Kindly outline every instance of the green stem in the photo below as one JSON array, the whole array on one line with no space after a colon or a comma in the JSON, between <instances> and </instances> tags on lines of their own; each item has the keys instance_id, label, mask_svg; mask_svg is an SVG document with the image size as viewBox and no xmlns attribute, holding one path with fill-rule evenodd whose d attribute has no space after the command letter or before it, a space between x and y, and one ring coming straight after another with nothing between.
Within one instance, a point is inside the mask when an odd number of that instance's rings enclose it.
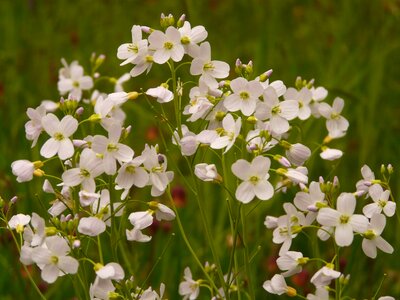
<instances>
[{"instance_id":1,"label":"green stem","mask_svg":"<svg viewBox=\"0 0 400 300\"><path fill-rule=\"evenodd\" d=\"M189 251L192 255L194 259L202 271L214 290L216 291L217 295L221 296L218 289L213 280L210 276L205 269L203 265L197 256L190 243L183 228L183 226L181 222L180 217L178 212L171 194L170 187L168 184L167 191L167 195L170 201L172 207L176 215L176 219L180 233Z\"/></svg>"},{"instance_id":2,"label":"green stem","mask_svg":"<svg viewBox=\"0 0 400 300\"><path fill-rule=\"evenodd\" d=\"M245 268L248 281L249 289L249 291L251 299L256 299L255 297L254 288L252 284L251 274L250 270L249 259L250 261L249 254L246 238L246 225L245 214L243 210L241 210L242 233L242 237L243 245L245 253Z\"/></svg>"}]
</instances>

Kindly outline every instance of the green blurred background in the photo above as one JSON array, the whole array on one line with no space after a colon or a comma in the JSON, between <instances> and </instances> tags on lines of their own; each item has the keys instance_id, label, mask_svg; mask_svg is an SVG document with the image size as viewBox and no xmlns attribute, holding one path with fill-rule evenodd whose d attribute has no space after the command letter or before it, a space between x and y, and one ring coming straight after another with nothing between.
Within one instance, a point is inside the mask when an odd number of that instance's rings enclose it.
<instances>
[{"instance_id":1,"label":"green blurred background","mask_svg":"<svg viewBox=\"0 0 400 300\"><path fill-rule=\"evenodd\" d=\"M87 68L91 53L104 54L108 57L99 72L117 77L130 70L129 66L119 67L116 50L120 44L130 41L130 29L134 23L158 28L160 12L171 13L177 18L184 12L192 25L204 25L207 29L213 58L226 61L232 66L238 56L245 63L253 59L256 74L273 68L273 79L281 79L290 87L298 75L306 79L315 78L316 86L325 86L329 91L329 103L336 95L344 98L346 103L344 114L351 124L347 137L332 144L346 152L339 164L314 164L310 174L317 176L334 168L340 179L344 190L351 192L360 176L359 170L365 162L378 172L381 164L392 163L396 172L391 185L397 197L400 180L398 175L400 147L400 0L311 1L214 0L204 1L166 1L156 0L130 1L4 0L0 2L0 194L7 200L16 195L20 196L19 210L27 212L36 208L34 196L35 184L17 184L11 173L10 163L20 158L33 159L38 158L38 149L30 150L30 144L25 140L24 125L27 120L25 112L28 107L37 107L43 99L58 100L57 83L61 56L68 61L77 60ZM18 260L10 249L6 238L2 236L0 247L0 299L18 299L26 293L35 297L27 282L20 278ZM384 270L394 276L383 285L388 292L400 294L399 287L394 284L399 278L400 263L397 250L392 257L380 254L381 262L362 259L357 268L361 272L368 265L381 271L374 276L363 276L359 283L361 297L371 295ZM131 88L156 85L165 78L156 69L150 79L143 76L130 81ZM178 283L184 267L182 261L173 266L162 263L160 274L154 281L157 285L163 274L170 274ZM396 247L400 247L399 222L392 219L389 223L393 228L386 237ZM134 125L143 137L146 127L136 117ZM257 280L258 284L272 276L262 273ZM321 134L309 130L310 138ZM132 112L137 117L142 115L140 109ZM267 295L261 290L259 300ZM262 261L269 254L263 253Z\"/></svg>"}]
</instances>

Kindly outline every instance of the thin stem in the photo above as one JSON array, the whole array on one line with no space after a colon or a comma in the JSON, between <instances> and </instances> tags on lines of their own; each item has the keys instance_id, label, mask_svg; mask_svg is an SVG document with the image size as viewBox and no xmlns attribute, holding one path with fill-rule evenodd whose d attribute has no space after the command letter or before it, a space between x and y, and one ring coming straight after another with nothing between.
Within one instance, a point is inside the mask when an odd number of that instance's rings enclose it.
<instances>
[{"instance_id":1,"label":"thin stem","mask_svg":"<svg viewBox=\"0 0 400 300\"><path fill-rule=\"evenodd\" d=\"M250 260L249 255L249 253L246 238L246 225L245 214L243 210L241 210L242 233L242 238L245 255L245 268L248 281L249 289L249 291L251 299L255 299L254 288L252 284L249 261Z\"/></svg>"}]
</instances>

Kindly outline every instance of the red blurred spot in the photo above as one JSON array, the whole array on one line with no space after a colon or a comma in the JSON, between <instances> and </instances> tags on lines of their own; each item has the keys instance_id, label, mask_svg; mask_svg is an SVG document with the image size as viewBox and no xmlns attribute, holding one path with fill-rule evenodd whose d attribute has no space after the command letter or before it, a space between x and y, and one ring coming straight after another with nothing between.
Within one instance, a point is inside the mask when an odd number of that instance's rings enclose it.
<instances>
[{"instance_id":1,"label":"red blurred spot","mask_svg":"<svg viewBox=\"0 0 400 300\"><path fill-rule=\"evenodd\" d=\"M154 126L152 126L148 128L146 132L146 140L151 141L155 141L158 137L159 133L158 132L158 128Z\"/></svg>"},{"instance_id":2,"label":"red blurred spot","mask_svg":"<svg viewBox=\"0 0 400 300\"><path fill-rule=\"evenodd\" d=\"M175 186L174 188L173 186L171 193L176 206L179 207L183 207L185 206L187 201L186 196L186 192L183 186Z\"/></svg>"},{"instance_id":3,"label":"red blurred spot","mask_svg":"<svg viewBox=\"0 0 400 300\"><path fill-rule=\"evenodd\" d=\"M71 44L75 46L79 44L79 35L76 31L72 31L71 33L70 31L70 40Z\"/></svg>"},{"instance_id":4,"label":"red blurred spot","mask_svg":"<svg viewBox=\"0 0 400 300\"><path fill-rule=\"evenodd\" d=\"M310 275L308 271L304 270L301 271L301 272L294 275L293 274L292 281L296 286L303 287L303 288L309 283L310 279Z\"/></svg>"}]
</instances>

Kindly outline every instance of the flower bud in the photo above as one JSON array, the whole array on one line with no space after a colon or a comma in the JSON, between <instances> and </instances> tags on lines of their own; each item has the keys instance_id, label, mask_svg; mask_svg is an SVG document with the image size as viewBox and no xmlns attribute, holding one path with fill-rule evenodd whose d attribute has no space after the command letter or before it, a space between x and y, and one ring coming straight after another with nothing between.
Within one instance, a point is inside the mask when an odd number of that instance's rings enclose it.
<instances>
[{"instance_id":1,"label":"flower bud","mask_svg":"<svg viewBox=\"0 0 400 300\"><path fill-rule=\"evenodd\" d=\"M258 119L254 116L249 116L246 120L249 124L253 124L253 125L257 123Z\"/></svg>"},{"instance_id":2,"label":"flower bud","mask_svg":"<svg viewBox=\"0 0 400 300\"><path fill-rule=\"evenodd\" d=\"M389 175L393 174L394 170L393 166L390 164L387 165L387 170Z\"/></svg>"},{"instance_id":3,"label":"flower bud","mask_svg":"<svg viewBox=\"0 0 400 300\"><path fill-rule=\"evenodd\" d=\"M81 242L80 240L74 240L74 241L72 245L73 248L75 249L80 248Z\"/></svg>"},{"instance_id":4,"label":"flower bud","mask_svg":"<svg viewBox=\"0 0 400 300\"><path fill-rule=\"evenodd\" d=\"M91 122L95 122L94 123L99 121L101 120L101 116L98 114L93 114L87 119Z\"/></svg>"},{"instance_id":5,"label":"flower bud","mask_svg":"<svg viewBox=\"0 0 400 300\"><path fill-rule=\"evenodd\" d=\"M82 107L78 107L75 113L77 116L81 116L83 114L84 110L84 108Z\"/></svg>"},{"instance_id":6,"label":"flower bud","mask_svg":"<svg viewBox=\"0 0 400 300\"><path fill-rule=\"evenodd\" d=\"M273 71L274 70L270 69L259 76L259 80L260 82L264 82L269 79L270 76L272 75Z\"/></svg>"},{"instance_id":7,"label":"flower bud","mask_svg":"<svg viewBox=\"0 0 400 300\"><path fill-rule=\"evenodd\" d=\"M178 28L182 27L184 23L186 18L185 14L182 14L178 20L177 22L177 26Z\"/></svg>"},{"instance_id":8,"label":"flower bud","mask_svg":"<svg viewBox=\"0 0 400 300\"><path fill-rule=\"evenodd\" d=\"M175 22L175 20L172 14L170 14L167 16L165 16L162 12L160 19L160 24L163 29L165 29L169 27L170 26L174 26Z\"/></svg>"},{"instance_id":9,"label":"flower bud","mask_svg":"<svg viewBox=\"0 0 400 300\"><path fill-rule=\"evenodd\" d=\"M297 296L297 292L296 289L295 289L292 287L288 286L287 289L286 293L289 297L293 297Z\"/></svg>"},{"instance_id":10,"label":"flower bud","mask_svg":"<svg viewBox=\"0 0 400 300\"><path fill-rule=\"evenodd\" d=\"M44 171L40 169L36 169L33 173L33 175L38 177L42 177L45 173Z\"/></svg>"},{"instance_id":11,"label":"flower bud","mask_svg":"<svg viewBox=\"0 0 400 300\"><path fill-rule=\"evenodd\" d=\"M12 197L10 201L12 203L10 204L15 204L18 200L18 198L19 197L15 196L13 197Z\"/></svg>"},{"instance_id":12,"label":"flower bud","mask_svg":"<svg viewBox=\"0 0 400 300\"><path fill-rule=\"evenodd\" d=\"M46 236L52 236L57 234L57 230L56 227L50 226L52 227L45 227L45 232Z\"/></svg>"}]
</instances>

